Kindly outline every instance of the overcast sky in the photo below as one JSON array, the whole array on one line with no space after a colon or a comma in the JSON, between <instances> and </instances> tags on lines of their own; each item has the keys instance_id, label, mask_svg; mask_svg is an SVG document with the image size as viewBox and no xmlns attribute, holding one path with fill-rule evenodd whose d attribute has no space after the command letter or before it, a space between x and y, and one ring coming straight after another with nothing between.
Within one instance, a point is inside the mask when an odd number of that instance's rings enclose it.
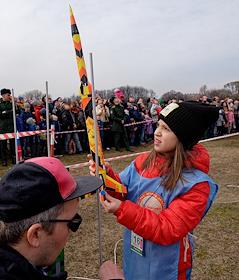
<instances>
[{"instance_id":1,"label":"overcast sky","mask_svg":"<svg viewBox=\"0 0 239 280\"><path fill-rule=\"evenodd\" d=\"M221 88L225 83L239 79L239 0L110 0L44 0L0 0L0 87L14 88L16 96L33 89L45 90L45 81L49 81L49 92L52 97L63 96L69 96L78 91L79 81L70 28L69 9L69 2L72 7L81 37L88 72L90 76L89 59L89 53L93 52L95 84L96 89L109 89L123 85L140 86L153 90L160 95L172 89L184 92L197 92L200 86L205 84L210 88Z\"/></svg>"}]
</instances>

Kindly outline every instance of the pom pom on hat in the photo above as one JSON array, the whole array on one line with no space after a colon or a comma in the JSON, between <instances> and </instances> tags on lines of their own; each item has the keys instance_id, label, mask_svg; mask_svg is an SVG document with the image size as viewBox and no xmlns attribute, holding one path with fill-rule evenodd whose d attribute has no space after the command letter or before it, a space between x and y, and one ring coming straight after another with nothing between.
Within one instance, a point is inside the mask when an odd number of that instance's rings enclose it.
<instances>
[{"instance_id":1,"label":"pom pom on hat","mask_svg":"<svg viewBox=\"0 0 239 280\"><path fill-rule=\"evenodd\" d=\"M114 91L114 94L117 98L122 99L124 98L124 94L120 89L116 88Z\"/></svg>"},{"instance_id":2,"label":"pom pom on hat","mask_svg":"<svg viewBox=\"0 0 239 280\"><path fill-rule=\"evenodd\" d=\"M219 108L213 105L205 104L193 101L187 101L179 104L175 103L172 103L167 106L160 112L159 119L162 119L170 128L178 138L183 145L185 149L190 149L203 137L205 132L209 126L216 122L219 116Z\"/></svg>"}]
</instances>

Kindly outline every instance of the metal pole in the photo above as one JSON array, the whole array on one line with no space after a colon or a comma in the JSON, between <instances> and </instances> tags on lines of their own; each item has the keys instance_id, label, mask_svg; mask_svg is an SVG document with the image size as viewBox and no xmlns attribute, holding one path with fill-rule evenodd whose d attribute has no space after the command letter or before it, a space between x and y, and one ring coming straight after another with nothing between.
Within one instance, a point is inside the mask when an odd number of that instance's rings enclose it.
<instances>
[{"instance_id":1,"label":"metal pole","mask_svg":"<svg viewBox=\"0 0 239 280\"><path fill-rule=\"evenodd\" d=\"M51 136L50 151L50 156L53 157L54 157L54 150L55 136L55 125L51 124Z\"/></svg>"},{"instance_id":2,"label":"metal pole","mask_svg":"<svg viewBox=\"0 0 239 280\"><path fill-rule=\"evenodd\" d=\"M50 156L50 135L49 131L50 133L49 120L49 112L48 97L48 81L46 81L46 116L47 132L47 154L49 158Z\"/></svg>"},{"instance_id":3,"label":"metal pole","mask_svg":"<svg viewBox=\"0 0 239 280\"><path fill-rule=\"evenodd\" d=\"M96 176L100 177L99 176L99 166L98 147L98 126L96 116L96 109L95 92L94 81L93 62L93 56L91 52L90 54L90 66L91 70L92 90L92 101L94 125L95 146L95 158L96 172ZM97 208L98 228L98 232L99 252L99 258L100 266L102 263L102 239L101 224L100 205L99 195L99 191L98 189L97 196Z\"/></svg>"},{"instance_id":4,"label":"metal pole","mask_svg":"<svg viewBox=\"0 0 239 280\"><path fill-rule=\"evenodd\" d=\"M16 164L20 163L19 162L18 155L17 138L17 134L16 119L16 111L15 104L14 89L12 89L12 101L13 117L14 132L15 136L15 152Z\"/></svg>"}]
</instances>

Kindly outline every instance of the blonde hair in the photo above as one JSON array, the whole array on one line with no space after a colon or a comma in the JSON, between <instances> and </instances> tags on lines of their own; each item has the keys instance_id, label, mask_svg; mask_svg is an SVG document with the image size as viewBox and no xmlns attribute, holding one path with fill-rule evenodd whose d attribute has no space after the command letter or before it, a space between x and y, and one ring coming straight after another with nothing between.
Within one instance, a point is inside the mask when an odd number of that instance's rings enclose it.
<instances>
[{"instance_id":1,"label":"blonde hair","mask_svg":"<svg viewBox=\"0 0 239 280\"><path fill-rule=\"evenodd\" d=\"M186 167L186 168L190 168L191 166L190 160L189 160L191 156L191 152L189 150L185 150L181 142L178 141L175 148L174 152L164 155L166 159L166 163L164 165L162 169L162 174L165 175L162 180L162 184L167 191L171 191L175 188L178 181L179 180L183 180L182 170ZM155 160L158 154L155 150L152 150L146 159L142 164L142 169L154 168L158 168L155 164Z\"/></svg>"}]
</instances>

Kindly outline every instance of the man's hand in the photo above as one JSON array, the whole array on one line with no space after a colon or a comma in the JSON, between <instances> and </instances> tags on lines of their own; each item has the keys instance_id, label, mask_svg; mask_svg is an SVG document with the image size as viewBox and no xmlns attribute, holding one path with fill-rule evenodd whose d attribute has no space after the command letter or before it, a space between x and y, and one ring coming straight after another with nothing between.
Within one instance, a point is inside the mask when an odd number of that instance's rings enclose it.
<instances>
[{"instance_id":1,"label":"man's hand","mask_svg":"<svg viewBox=\"0 0 239 280\"><path fill-rule=\"evenodd\" d=\"M96 176L95 171L96 173L96 167L95 163L91 158L89 161L89 167L90 175L92 176ZM105 162L106 171L107 173L107 168L111 166L110 165L108 162Z\"/></svg>"},{"instance_id":2,"label":"man's hand","mask_svg":"<svg viewBox=\"0 0 239 280\"><path fill-rule=\"evenodd\" d=\"M122 202L122 201L111 196L106 192L105 195L105 199L104 201L100 201L102 205L106 212L111 213L115 213L119 208Z\"/></svg>"},{"instance_id":3,"label":"man's hand","mask_svg":"<svg viewBox=\"0 0 239 280\"><path fill-rule=\"evenodd\" d=\"M89 161L89 168L90 174L91 176L95 176L96 174L95 175L96 170L96 166L94 161L92 159L90 160Z\"/></svg>"}]
</instances>

